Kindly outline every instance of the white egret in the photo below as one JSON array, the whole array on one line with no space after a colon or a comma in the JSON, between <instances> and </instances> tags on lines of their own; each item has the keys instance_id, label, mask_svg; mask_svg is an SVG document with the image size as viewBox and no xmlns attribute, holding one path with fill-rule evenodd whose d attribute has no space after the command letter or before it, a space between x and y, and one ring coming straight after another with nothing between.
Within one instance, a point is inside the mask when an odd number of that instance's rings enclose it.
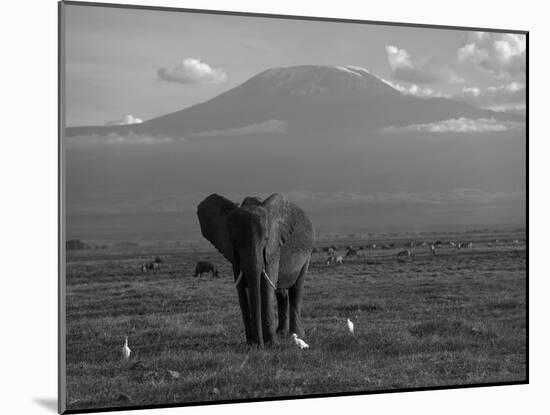
<instances>
[{"instance_id":1,"label":"white egret","mask_svg":"<svg viewBox=\"0 0 550 415\"><path fill-rule=\"evenodd\" d=\"M353 334L354 334L354 324L348 317L347 322L347 327L350 333Z\"/></svg>"},{"instance_id":2,"label":"white egret","mask_svg":"<svg viewBox=\"0 0 550 415\"><path fill-rule=\"evenodd\" d=\"M126 335L124 345L122 348L122 356L123 360L127 360L129 359L131 354L131 350L128 346L128 338Z\"/></svg>"},{"instance_id":3,"label":"white egret","mask_svg":"<svg viewBox=\"0 0 550 415\"><path fill-rule=\"evenodd\" d=\"M298 338L296 333L292 333L292 335L291 336L295 344L301 349L305 349L309 348L309 345L303 340L299 338Z\"/></svg>"}]
</instances>

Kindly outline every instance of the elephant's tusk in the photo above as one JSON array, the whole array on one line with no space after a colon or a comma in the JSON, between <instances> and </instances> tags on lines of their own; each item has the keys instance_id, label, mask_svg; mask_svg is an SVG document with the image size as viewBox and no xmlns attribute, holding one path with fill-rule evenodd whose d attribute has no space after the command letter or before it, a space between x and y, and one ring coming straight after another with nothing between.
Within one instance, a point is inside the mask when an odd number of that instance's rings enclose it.
<instances>
[{"instance_id":1,"label":"elephant's tusk","mask_svg":"<svg viewBox=\"0 0 550 415\"><path fill-rule=\"evenodd\" d=\"M243 273L241 270L240 272L237 279L234 284L236 286L240 283L241 279L242 279Z\"/></svg>"},{"instance_id":2,"label":"elephant's tusk","mask_svg":"<svg viewBox=\"0 0 550 415\"><path fill-rule=\"evenodd\" d=\"M276 287L272 281L267 274L265 270L265 269L261 272L263 272L263 274L271 286L275 289L276 289Z\"/></svg>"}]
</instances>

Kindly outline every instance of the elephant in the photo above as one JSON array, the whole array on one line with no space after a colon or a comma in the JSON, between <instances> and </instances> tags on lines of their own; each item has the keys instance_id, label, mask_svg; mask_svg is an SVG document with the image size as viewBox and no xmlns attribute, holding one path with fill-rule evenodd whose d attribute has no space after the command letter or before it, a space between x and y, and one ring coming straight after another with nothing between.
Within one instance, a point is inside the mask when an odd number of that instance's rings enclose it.
<instances>
[{"instance_id":1,"label":"elephant","mask_svg":"<svg viewBox=\"0 0 550 415\"><path fill-rule=\"evenodd\" d=\"M278 343L278 335L283 337L293 332L302 337L304 333L301 316L304 280L306 276L314 244L315 235L313 225L303 210L276 192L263 201L256 197L248 197L239 205L217 194L212 194L204 199L198 206L197 212L202 235L232 264L234 279L242 315L247 343L260 348ZM276 295L279 326L275 330L274 315L274 299Z\"/></svg>"}]
</instances>

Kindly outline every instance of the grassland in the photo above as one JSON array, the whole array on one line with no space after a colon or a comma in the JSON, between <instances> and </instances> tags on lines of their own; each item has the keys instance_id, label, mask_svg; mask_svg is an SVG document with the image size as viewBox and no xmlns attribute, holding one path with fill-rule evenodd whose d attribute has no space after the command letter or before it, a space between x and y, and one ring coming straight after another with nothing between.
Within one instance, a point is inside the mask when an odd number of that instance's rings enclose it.
<instances>
[{"instance_id":1,"label":"grassland","mask_svg":"<svg viewBox=\"0 0 550 415\"><path fill-rule=\"evenodd\" d=\"M215 252L182 247L162 248L136 246L69 252L67 262L67 404L69 409L176 403L405 388L519 381L526 380L526 251L524 243L512 244L513 239L522 239L524 235L510 235L488 248L486 235L467 235L475 243L472 249L440 249L434 257L427 247L416 247L414 260L397 261L396 254L405 241L394 241L399 248L388 250L370 250L365 257L351 259L338 266L326 267L324 254L314 254L306 285L303 315L309 351L299 351L289 342L264 350L250 350L246 347L238 303L228 263ZM198 259L210 260L219 266L221 278L192 278L194 266ZM164 261L162 272L140 273L139 264L160 255ZM121 362L120 351L126 334L133 353L129 362ZM347 332L345 322L347 316L356 323L355 335ZM334 241L340 246L361 241L341 241Z\"/></svg>"}]
</instances>

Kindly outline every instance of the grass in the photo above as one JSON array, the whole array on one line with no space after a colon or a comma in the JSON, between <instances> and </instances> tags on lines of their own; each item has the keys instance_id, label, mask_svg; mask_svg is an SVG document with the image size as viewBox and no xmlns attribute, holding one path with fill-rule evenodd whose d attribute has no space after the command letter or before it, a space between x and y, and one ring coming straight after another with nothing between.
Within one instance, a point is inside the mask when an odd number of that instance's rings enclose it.
<instances>
[{"instance_id":1,"label":"grass","mask_svg":"<svg viewBox=\"0 0 550 415\"><path fill-rule=\"evenodd\" d=\"M427 248L417 247L414 261L398 262L394 251L370 251L366 257L349 260L340 266L326 267L323 254L314 254L306 284L303 316L309 350L301 351L285 340L278 346L263 350L250 350L246 347L236 293L232 286L229 265L216 253L180 249L161 253L166 263L160 273L140 273L139 264L158 255L153 247L118 250L70 253L67 266L67 403L69 409L158 404L343 392L526 380L526 311L525 296L526 260L525 247L502 244L491 249L480 243L478 247L460 251L442 250L434 257ZM219 267L222 278L191 278L197 259L211 260ZM133 353L129 362L120 362L120 351L126 334ZM349 316L355 323L355 336L346 331L345 320Z\"/></svg>"}]
</instances>

